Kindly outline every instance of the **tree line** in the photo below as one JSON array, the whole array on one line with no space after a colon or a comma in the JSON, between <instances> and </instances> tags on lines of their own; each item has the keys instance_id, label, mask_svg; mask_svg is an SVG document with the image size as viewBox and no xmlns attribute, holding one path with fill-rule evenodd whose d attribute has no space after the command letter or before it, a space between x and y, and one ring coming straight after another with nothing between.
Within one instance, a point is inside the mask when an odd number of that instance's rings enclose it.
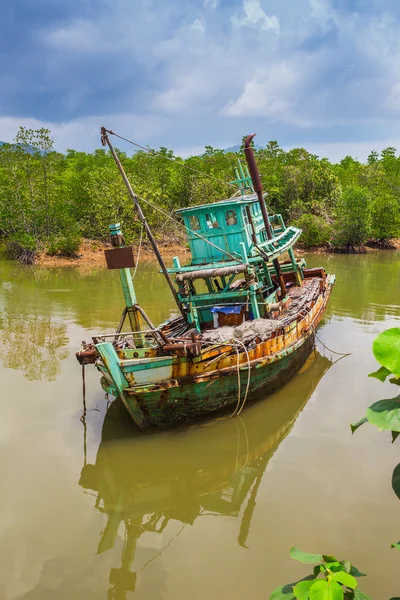
<instances>
[{"instance_id":1,"label":"tree line","mask_svg":"<svg viewBox=\"0 0 400 600\"><path fill-rule=\"evenodd\" d=\"M133 242L140 234L140 224L135 217L133 206L110 154L102 149L90 153L68 150L65 154L54 151L51 132L47 129L32 130L20 127L13 143L0 146L0 234L16 252L34 253L44 250L51 254L74 255L78 250L82 239L107 240L109 223L121 222L126 238ZM365 164L348 156L336 165L301 148L285 151L274 140L255 151L270 213L281 213L286 222L303 228L302 242L305 247L326 246L333 250L347 252L362 251L366 243L389 248L391 239L400 237L400 159L392 146L379 153L372 151ZM234 179L234 169L239 158L244 159L242 153L228 152L207 146L203 154L184 159L175 156L172 150L162 147L156 151L139 151L130 156L119 150L119 156L135 191L144 199L143 208L149 223L157 235L168 237L175 235L174 222L167 217L179 208L216 201L231 196L233 188L226 183Z\"/></svg>"}]
</instances>

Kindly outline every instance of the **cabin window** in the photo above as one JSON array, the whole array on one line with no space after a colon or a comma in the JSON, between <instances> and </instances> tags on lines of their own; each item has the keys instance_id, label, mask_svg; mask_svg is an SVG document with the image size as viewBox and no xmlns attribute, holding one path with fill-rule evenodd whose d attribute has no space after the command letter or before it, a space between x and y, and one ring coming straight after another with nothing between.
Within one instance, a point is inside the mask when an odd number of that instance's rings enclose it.
<instances>
[{"instance_id":1,"label":"cabin window","mask_svg":"<svg viewBox=\"0 0 400 600\"><path fill-rule=\"evenodd\" d=\"M260 207L258 203L254 203L252 206L253 217L259 215L261 211Z\"/></svg>"},{"instance_id":2,"label":"cabin window","mask_svg":"<svg viewBox=\"0 0 400 600\"><path fill-rule=\"evenodd\" d=\"M197 215L193 215L189 217L189 226L192 231L197 231L201 229L199 217Z\"/></svg>"},{"instance_id":3,"label":"cabin window","mask_svg":"<svg viewBox=\"0 0 400 600\"><path fill-rule=\"evenodd\" d=\"M210 229L220 228L217 218L215 214L211 212L205 215L206 217L207 228Z\"/></svg>"},{"instance_id":4,"label":"cabin window","mask_svg":"<svg viewBox=\"0 0 400 600\"><path fill-rule=\"evenodd\" d=\"M226 213L225 217L226 225L229 226L237 225L237 218L236 211L234 210L227 210Z\"/></svg>"}]
</instances>

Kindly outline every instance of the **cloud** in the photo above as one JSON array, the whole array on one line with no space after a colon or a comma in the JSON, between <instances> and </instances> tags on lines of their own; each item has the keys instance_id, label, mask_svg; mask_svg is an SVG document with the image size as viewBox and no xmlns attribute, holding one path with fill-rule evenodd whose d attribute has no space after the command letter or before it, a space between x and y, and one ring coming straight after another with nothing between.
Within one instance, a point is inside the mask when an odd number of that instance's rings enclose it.
<instances>
[{"instance_id":1,"label":"cloud","mask_svg":"<svg viewBox=\"0 0 400 600\"><path fill-rule=\"evenodd\" d=\"M204 6L207 10L207 8L215 9L217 8L219 4L219 0L204 0Z\"/></svg>"},{"instance_id":2,"label":"cloud","mask_svg":"<svg viewBox=\"0 0 400 600\"><path fill-rule=\"evenodd\" d=\"M255 76L245 83L244 89L240 96L234 101L229 101L222 110L222 114L233 117L241 117L245 116L278 117L288 120L290 115L292 115L296 102L296 89L300 83L302 70L287 62L282 62L267 68L261 69Z\"/></svg>"},{"instance_id":3,"label":"cloud","mask_svg":"<svg viewBox=\"0 0 400 600\"><path fill-rule=\"evenodd\" d=\"M280 29L280 21L276 15L268 16L262 8L260 0L243 0L243 9L242 14L236 14L232 16L231 21L235 27L258 27L263 30L272 30L279 33Z\"/></svg>"},{"instance_id":4,"label":"cloud","mask_svg":"<svg viewBox=\"0 0 400 600\"><path fill-rule=\"evenodd\" d=\"M198 19L197 19L192 23L191 28L194 31L198 31L201 33L205 33L205 26L202 20Z\"/></svg>"},{"instance_id":5,"label":"cloud","mask_svg":"<svg viewBox=\"0 0 400 600\"><path fill-rule=\"evenodd\" d=\"M0 117L0 128L2 141L12 143L20 125L34 130L43 127L50 129L54 142L54 148L62 153L68 148L89 151L100 146L100 127L104 126L117 132L139 143L145 144L149 141L153 140L155 135L162 135L166 130L167 122L161 118L156 118L152 115L127 113L125 114L106 114L79 118L63 122L45 121L33 118L19 117ZM115 145L132 153L135 147L126 145L118 140Z\"/></svg>"},{"instance_id":6,"label":"cloud","mask_svg":"<svg viewBox=\"0 0 400 600\"><path fill-rule=\"evenodd\" d=\"M103 123L141 142L180 149L199 148L206 144L222 147L234 145L247 132L256 129L263 140L276 139L287 145L366 143L396 138L400 113L400 5L393 0L383 0L366 3L356 0L204 0L197 2L174 0L165 3L149 0L133 3L128 0L71 0L67 3L38 0L34 7L25 0L14 0L12 8L0 22L0 139L12 139L20 123L45 123L54 131L59 150L71 146L87 149L98 147L98 128Z\"/></svg>"}]
</instances>

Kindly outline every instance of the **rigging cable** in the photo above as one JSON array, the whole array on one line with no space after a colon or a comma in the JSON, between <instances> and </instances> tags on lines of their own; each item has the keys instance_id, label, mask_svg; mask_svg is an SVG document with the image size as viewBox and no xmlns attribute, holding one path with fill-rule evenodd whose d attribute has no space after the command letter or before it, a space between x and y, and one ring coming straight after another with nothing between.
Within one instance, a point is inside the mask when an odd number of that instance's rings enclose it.
<instances>
[{"instance_id":1,"label":"rigging cable","mask_svg":"<svg viewBox=\"0 0 400 600\"><path fill-rule=\"evenodd\" d=\"M196 236L201 239L208 244L231 258L236 262L243 262L241 257L235 256L227 251L223 249L211 242L206 238L199 234L195 231L187 227L172 216L166 211L165 211L144 198L136 194L137 198L154 209L159 212L164 216L173 221L179 226L183 228L188 232Z\"/></svg>"},{"instance_id":2,"label":"rigging cable","mask_svg":"<svg viewBox=\"0 0 400 600\"><path fill-rule=\"evenodd\" d=\"M180 162L179 163L178 157L168 157L157 151L141 145L120 135L110 130L106 132L119 138L124 141L133 145L146 152L150 155L154 155L159 156L171 162L175 163L184 168L218 182L219 183L224 185L233 187L240 192L241 188L239 186L233 183L224 181L216 177L194 168Z\"/></svg>"},{"instance_id":3,"label":"rigging cable","mask_svg":"<svg viewBox=\"0 0 400 600\"><path fill-rule=\"evenodd\" d=\"M138 267L140 259L140 255L142 243L144 227L144 226L142 223L141 229L139 245L137 255L135 268L132 277L132 282L135 278Z\"/></svg>"}]
</instances>

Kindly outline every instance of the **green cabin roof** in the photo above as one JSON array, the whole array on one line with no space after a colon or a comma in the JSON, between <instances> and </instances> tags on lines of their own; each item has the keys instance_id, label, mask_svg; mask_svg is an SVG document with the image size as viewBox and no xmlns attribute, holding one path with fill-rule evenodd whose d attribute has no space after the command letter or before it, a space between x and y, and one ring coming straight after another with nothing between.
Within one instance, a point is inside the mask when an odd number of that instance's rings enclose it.
<instances>
[{"instance_id":1,"label":"green cabin roof","mask_svg":"<svg viewBox=\"0 0 400 600\"><path fill-rule=\"evenodd\" d=\"M174 211L178 214L190 213L195 212L201 212L209 210L213 208L222 208L229 205L242 205L251 204L258 201L257 194L249 194L249 195L237 197L233 197L212 203L203 204L180 209Z\"/></svg>"}]
</instances>

